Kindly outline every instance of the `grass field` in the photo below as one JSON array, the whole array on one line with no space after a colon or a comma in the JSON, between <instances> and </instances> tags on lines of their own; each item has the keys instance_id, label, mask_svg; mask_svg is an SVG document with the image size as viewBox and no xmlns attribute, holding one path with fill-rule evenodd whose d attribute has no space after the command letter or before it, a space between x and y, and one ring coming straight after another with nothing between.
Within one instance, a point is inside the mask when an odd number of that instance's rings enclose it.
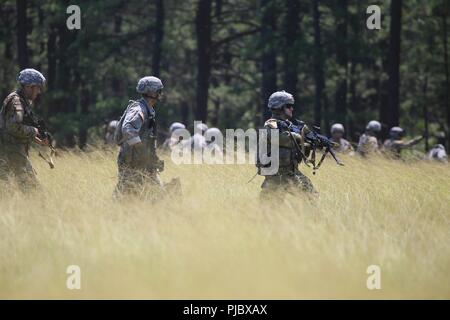
<instances>
[{"instance_id":1,"label":"grass field","mask_svg":"<svg viewBox=\"0 0 450 320\"><path fill-rule=\"evenodd\" d=\"M450 166L421 162L411 163L374 159L366 161L356 158L343 157L346 167L339 167L329 158L314 177L309 168L303 169L321 194L313 201L303 196L288 196L277 204L260 205L258 197L262 180L259 176L247 183L256 171L253 165L196 165L174 166L167 158L162 180L167 181L176 176L180 177L183 190L182 201L164 200L154 204L134 199L127 202L112 201L111 195L116 182L115 153L94 149L86 153L76 152L64 153L56 159L56 169L50 170L40 158L32 159L44 192L25 197L13 189L4 191L0 200L0 298L132 298L163 299L182 298L223 299L380 298L450 298ZM81 290L67 290L67 265L78 265L81 269ZM368 265L378 265L381 269L381 290L367 290Z\"/></svg>"}]
</instances>

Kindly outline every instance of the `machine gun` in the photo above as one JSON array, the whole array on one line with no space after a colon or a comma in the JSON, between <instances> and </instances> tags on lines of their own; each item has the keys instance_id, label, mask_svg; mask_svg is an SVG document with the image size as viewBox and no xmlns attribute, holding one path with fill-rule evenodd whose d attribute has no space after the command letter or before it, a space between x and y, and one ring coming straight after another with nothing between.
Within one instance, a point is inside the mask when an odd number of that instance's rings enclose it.
<instances>
[{"instance_id":1,"label":"machine gun","mask_svg":"<svg viewBox=\"0 0 450 320\"><path fill-rule=\"evenodd\" d=\"M313 166L313 175L319 169L327 154L330 153L337 164L343 166L344 164L340 161L336 155L335 151L332 149L337 145L325 136L320 134L320 127L314 125L313 129L304 134L305 142L309 144L311 151L311 156L312 157L308 158L309 154L306 154L299 145L293 136L290 130L292 123L290 123L288 131L289 135L292 140L300 159L299 160L304 162L308 167ZM316 164L316 149L325 149L319 162Z\"/></svg>"}]
</instances>

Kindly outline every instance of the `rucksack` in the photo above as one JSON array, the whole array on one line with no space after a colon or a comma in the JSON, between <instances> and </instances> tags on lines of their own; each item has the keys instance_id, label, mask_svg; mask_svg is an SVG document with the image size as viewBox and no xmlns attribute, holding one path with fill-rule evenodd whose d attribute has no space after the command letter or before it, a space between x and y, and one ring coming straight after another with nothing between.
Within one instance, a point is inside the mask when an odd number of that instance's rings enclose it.
<instances>
[{"instance_id":1,"label":"rucksack","mask_svg":"<svg viewBox=\"0 0 450 320\"><path fill-rule=\"evenodd\" d=\"M136 101L130 99L127 107L119 120L119 121L114 133L113 140L117 145L121 145L123 141L122 128L124 120L129 109Z\"/></svg>"}]
</instances>

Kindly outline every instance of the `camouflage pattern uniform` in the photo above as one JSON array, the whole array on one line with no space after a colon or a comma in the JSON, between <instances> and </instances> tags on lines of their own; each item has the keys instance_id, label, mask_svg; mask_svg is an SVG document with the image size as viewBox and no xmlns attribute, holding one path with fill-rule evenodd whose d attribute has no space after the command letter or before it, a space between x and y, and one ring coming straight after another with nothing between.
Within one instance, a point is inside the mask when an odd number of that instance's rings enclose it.
<instances>
[{"instance_id":1,"label":"camouflage pattern uniform","mask_svg":"<svg viewBox=\"0 0 450 320\"><path fill-rule=\"evenodd\" d=\"M330 140L340 145L334 148L337 152L344 153L350 153L354 151L354 150L350 142L347 140L343 138L341 138L337 141L331 138Z\"/></svg>"},{"instance_id":2,"label":"camouflage pattern uniform","mask_svg":"<svg viewBox=\"0 0 450 320\"><path fill-rule=\"evenodd\" d=\"M427 159L429 160L433 160L438 161L444 163L448 163L448 157L443 144L437 144L435 145L434 145L427 155Z\"/></svg>"},{"instance_id":3,"label":"camouflage pattern uniform","mask_svg":"<svg viewBox=\"0 0 450 320\"><path fill-rule=\"evenodd\" d=\"M293 96L286 92L282 91L276 92L269 97L269 107L272 111L272 117L264 123L264 128L268 130L268 143L270 146L270 130L279 130L279 168L277 173L273 175L266 175L261 187L261 198L270 198L274 191L283 191L294 192L299 190L314 194L316 191L310 179L298 170L299 161L296 148L289 133L300 143L302 130L306 133L309 129L302 121L294 120L285 120L276 112L286 104L294 104Z\"/></svg>"},{"instance_id":4,"label":"camouflage pattern uniform","mask_svg":"<svg viewBox=\"0 0 450 320\"><path fill-rule=\"evenodd\" d=\"M334 150L341 153L346 153L353 154L354 150L350 142L345 139L341 137L337 138L335 138L336 133L341 133L339 134L343 135L345 131L343 125L339 123L336 123L331 126L331 130L330 130L332 135L330 138L330 140L338 144L338 146L334 147Z\"/></svg>"},{"instance_id":5,"label":"camouflage pattern uniform","mask_svg":"<svg viewBox=\"0 0 450 320\"><path fill-rule=\"evenodd\" d=\"M33 168L29 159L29 153L30 145L34 140L37 134L35 127L25 124L31 122L33 115L30 102L25 98L22 87L7 96L3 103L0 113L0 179L6 181L11 177L16 179L22 191L26 191L34 189L39 185ZM18 82L22 85L44 85L45 79L41 73L33 69L25 69L18 75Z\"/></svg>"},{"instance_id":6,"label":"camouflage pattern uniform","mask_svg":"<svg viewBox=\"0 0 450 320\"><path fill-rule=\"evenodd\" d=\"M369 155L379 153L379 143L377 138L376 133L381 131L381 124L377 121L370 121L366 128L366 132L360 137L357 149L357 151L360 155L365 157Z\"/></svg>"},{"instance_id":7,"label":"camouflage pattern uniform","mask_svg":"<svg viewBox=\"0 0 450 320\"><path fill-rule=\"evenodd\" d=\"M156 156L156 114L154 108L148 105L145 99L142 98L137 101L131 101L123 115L119 123L118 130L121 130L122 137L119 142L120 146L120 151L118 157L118 182L115 193L116 196L120 194L132 194L139 195L144 192L146 184L148 183L152 191L156 191L155 197L163 188L158 172L163 170L163 162ZM137 92L142 93L139 89L139 84Z\"/></svg>"},{"instance_id":8,"label":"camouflage pattern uniform","mask_svg":"<svg viewBox=\"0 0 450 320\"><path fill-rule=\"evenodd\" d=\"M203 152L203 150L206 146L207 144L206 140L204 136L205 132L208 130L208 126L206 124L200 123L196 125L196 131L198 132L194 132L194 134L191 138L189 142L191 146L191 151L194 152L194 151Z\"/></svg>"},{"instance_id":9,"label":"camouflage pattern uniform","mask_svg":"<svg viewBox=\"0 0 450 320\"><path fill-rule=\"evenodd\" d=\"M114 139L114 133L117 127L118 123L118 121L116 120L112 120L107 124L105 132L105 138L104 136L105 142L106 143L104 144L111 145L115 144Z\"/></svg>"},{"instance_id":10,"label":"camouflage pattern uniform","mask_svg":"<svg viewBox=\"0 0 450 320\"><path fill-rule=\"evenodd\" d=\"M182 140L176 138L175 134L177 130L181 130L186 128L185 125L179 122L175 122L170 125L169 129L170 135L164 142L161 148L163 152L168 152L172 151L175 147L180 147L181 145Z\"/></svg>"},{"instance_id":11,"label":"camouflage pattern uniform","mask_svg":"<svg viewBox=\"0 0 450 320\"><path fill-rule=\"evenodd\" d=\"M218 128L212 128L206 129L205 136L205 142L206 144L203 151L203 158L206 163L223 163L223 158L224 154L223 149L223 136L221 132ZM219 145L218 141L216 141L216 137L222 137L222 143Z\"/></svg>"},{"instance_id":12,"label":"camouflage pattern uniform","mask_svg":"<svg viewBox=\"0 0 450 320\"><path fill-rule=\"evenodd\" d=\"M403 129L399 127L394 127L390 129L390 138L386 140L383 145L383 151L387 153L387 155L395 159L401 159L401 149L407 148L416 144L421 141L424 137L417 137L407 142L400 138L403 134Z\"/></svg>"}]
</instances>

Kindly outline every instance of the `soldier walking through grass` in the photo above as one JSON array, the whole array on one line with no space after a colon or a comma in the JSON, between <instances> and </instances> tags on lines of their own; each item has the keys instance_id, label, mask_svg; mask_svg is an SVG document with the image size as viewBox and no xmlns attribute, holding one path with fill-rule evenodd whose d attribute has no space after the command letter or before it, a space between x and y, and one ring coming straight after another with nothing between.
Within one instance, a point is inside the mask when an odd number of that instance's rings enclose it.
<instances>
[{"instance_id":1,"label":"soldier walking through grass","mask_svg":"<svg viewBox=\"0 0 450 320\"><path fill-rule=\"evenodd\" d=\"M49 140L41 136L38 128L34 126L34 117L32 109L34 101L41 93L46 81L45 77L38 71L34 69L24 69L19 74L17 78L19 85L18 89L7 96L3 103L0 113L0 180L6 181L12 178L16 180L22 192L37 188L38 184L35 173L29 158L29 150L32 143L34 142L40 145L49 145Z\"/></svg>"}]
</instances>

